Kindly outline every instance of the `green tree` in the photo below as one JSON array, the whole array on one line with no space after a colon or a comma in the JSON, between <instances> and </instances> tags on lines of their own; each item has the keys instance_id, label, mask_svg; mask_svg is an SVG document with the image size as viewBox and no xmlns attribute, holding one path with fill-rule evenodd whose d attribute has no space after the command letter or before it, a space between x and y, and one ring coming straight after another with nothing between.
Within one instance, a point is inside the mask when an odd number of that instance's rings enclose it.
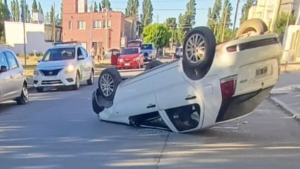
<instances>
[{"instance_id":1,"label":"green tree","mask_svg":"<svg viewBox=\"0 0 300 169\"><path fill-rule=\"evenodd\" d=\"M133 16L138 16L139 0L128 0L127 2L127 6L125 10L125 15L126 17Z\"/></svg>"},{"instance_id":2,"label":"green tree","mask_svg":"<svg viewBox=\"0 0 300 169\"><path fill-rule=\"evenodd\" d=\"M94 8L92 3L89 8L90 13L91 12L94 12Z\"/></svg>"},{"instance_id":3,"label":"green tree","mask_svg":"<svg viewBox=\"0 0 300 169\"><path fill-rule=\"evenodd\" d=\"M196 25L195 24L196 9L196 5L197 5L195 0L191 0L187 3L186 8L187 10L185 14L186 15L189 17L189 24L192 26Z\"/></svg>"},{"instance_id":4,"label":"green tree","mask_svg":"<svg viewBox=\"0 0 300 169\"><path fill-rule=\"evenodd\" d=\"M102 0L102 9L107 8L108 10L112 10L110 1L108 0Z\"/></svg>"},{"instance_id":5,"label":"green tree","mask_svg":"<svg viewBox=\"0 0 300 169\"><path fill-rule=\"evenodd\" d=\"M11 16L13 21L16 21L15 12L15 8L16 2L13 0L11 2Z\"/></svg>"},{"instance_id":6,"label":"green tree","mask_svg":"<svg viewBox=\"0 0 300 169\"><path fill-rule=\"evenodd\" d=\"M152 23L153 13L153 6L151 0L144 0L143 3L143 7L142 9L143 13L141 19L141 20L143 27L145 27Z\"/></svg>"},{"instance_id":7,"label":"green tree","mask_svg":"<svg viewBox=\"0 0 300 169\"><path fill-rule=\"evenodd\" d=\"M93 8L93 12L98 12L98 6L96 1L95 0Z\"/></svg>"},{"instance_id":8,"label":"green tree","mask_svg":"<svg viewBox=\"0 0 300 169\"><path fill-rule=\"evenodd\" d=\"M50 24L51 20L50 22L50 13L48 12L46 12L45 18L45 22L46 24Z\"/></svg>"},{"instance_id":9,"label":"green tree","mask_svg":"<svg viewBox=\"0 0 300 169\"><path fill-rule=\"evenodd\" d=\"M287 27L288 26L295 23L296 19L296 17L292 15L287 14L289 13L284 13L285 12L281 13L281 14L276 22L275 31L276 33L280 34L284 34L285 31Z\"/></svg>"},{"instance_id":10,"label":"green tree","mask_svg":"<svg viewBox=\"0 0 300 169\"><path fill-rule=\"evenodd\" d=\"M1 2L0 3L0 41L3 43L5 43L5 36L4 25L3 21L10 20L10 14L9 10L7 6Z\"/></svg>"},{"instance_id":11,"label":"green tree","mask_svg":"<svg viewBox=\"0 0 300 169\"><path fill-rule=\"evenodd\" d=\"M165 23L167 26L167 27L176 29L177 26L176 19L177 18L171 17L166 19Z\"/></svg>"},{"instance_id":12,"label":"green tree","mask_svg":"<svg viewBox=\"0 0 300 169\"><path fill-rule=\"evenodd\" d=\"M32 7L32 12L37 12L38 10L38 8L36 0L33 0Z\"/></svg>"},{"instance_id":13,"label":"green tree","mask_svg":"<svg viewBox=\"0 0 300 169\"><path fill-rule=\"evenodd\" d=\"M102 10L102 6L100 2L99 4L99 10L101 13Z\"/></svg>"},{"instance_id":14,"label":"green tree","mask_svg":"<svg viewBox=\"0 0 300 169\"><path fill-rule=\"evenodd\" d=\"M222 16L219 23L219 27L218 32L219 32L217 36L217 42L221 42L225 40L225 34L227 29L232 25L231 20L231 13L233 9L231 4L229 0L224 0L224 2L222 12Z\"/></svg>"},{"instance_id":15,"label":"green tree","mask_svg":"<svg viewBox=\"0 0 300 169\"><path fill-rule=\"evenodd\" d=\"M207 26L212 30L214 30L215 34L216 37L218 33L217 29L219 26L220 15L222 7L222 0L215 0L215 1L214 5L212 9L210 8L209 7L208 13L208 17Z\"/></svg>"},{"instance_id":16,"label":"green tree","mask_svg":"<svg viewBox=\"0 0 300 169\"><path fill-rule=\"evenodd\" d=\"M49 17L50 24L53 25L55 23L55 19L54 6L52 5L50 10Z\"/></svg>"},{"instance_id":17,"label":"green tree","mask_svg":"<svg viewBox=\"0 0 300 169\"><path fill-rule=\"evenodd\" d=\"M39 13L43 14L43 10L41 5L39 1L38 5L38 9Z\"/></svg>"},{"instance_id":18,"label":"green tree","mask_svg":"<svg viewBox=\"0 0 300 169\"><path fill-rule=\"evenodd\" d=\"M17 0L15 2L14 8L14 12L15 20L16 22L20 21L20 14L19 1Z\"/></svg>"},{"instance_id":19,"label":"green tree","mask_svg":"<svg viewBox=\"0 0 300 169\"><path fill-rule=\"evenodd\" d=\"M168 46L170 37L171 37L171 34L169 30L165 24L151 24L153 25L149 25L145 27L144 26L143 33L143 41L147 43L154 43L154 44L157 49L160 48L167 46Z\"/></svg>"},{"instance_id":20,"label":"green tree","mask_svg":"<svg viewBox=\"0 0 300 169\"><path fill-rule=\"evenodd\" d=\"M242 15L240 19L240 24L241 24L248 19L248 16L250 8L255 4L256 4L257 0L247 0L247 2L243 5L242 10Z\"/></svg>"}]
</instances>

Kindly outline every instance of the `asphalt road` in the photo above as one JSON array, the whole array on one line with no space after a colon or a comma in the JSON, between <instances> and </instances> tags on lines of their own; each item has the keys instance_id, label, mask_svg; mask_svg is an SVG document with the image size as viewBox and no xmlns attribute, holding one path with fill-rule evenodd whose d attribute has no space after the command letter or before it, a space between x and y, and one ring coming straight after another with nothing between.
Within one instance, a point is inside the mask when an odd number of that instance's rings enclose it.
<instances>
[{"instance_id":1,"label":"asphalt road","mask_svg":"<svg viewBox=\"0 0 300 169\"><path fill-rule=\"evenodd\" d=\"M153 168L192 169L196 168L215 169L245 169L262 168L269 169L300 168L300 123L290 118L267 100L257 108L250 116L221 125L202 132L186 134L178 134L160 130L140 128L134 128L129 126L104 122L98 120L91 107L91 94L96 87L96 83L92 86L83 85L78 91L50 91L43 93L34 93L30 94L31 101L28 105L18 106L13 102L2 103L0 113L0 169L73 169L126 168L130 169Z\"/></svg>"}]
</instances>

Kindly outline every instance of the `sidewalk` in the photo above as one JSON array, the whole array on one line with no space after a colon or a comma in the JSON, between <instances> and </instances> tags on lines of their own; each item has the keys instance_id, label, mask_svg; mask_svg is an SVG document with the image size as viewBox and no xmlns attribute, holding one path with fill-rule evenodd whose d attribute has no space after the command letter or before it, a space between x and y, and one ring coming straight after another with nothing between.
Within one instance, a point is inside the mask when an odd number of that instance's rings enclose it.
<instances>
[{"instance_id":1,"label":"sidewalk","mask_svg":"<svg viewBox=\"0 0 300 169\"><path fill-rule=\"evenodd\" d=\"M287 74L282 74L277 84L270 93L270 100L279 107L292 117L300 122L300 82L299 73L291 73Z\"/></svg>"}]
</instances>

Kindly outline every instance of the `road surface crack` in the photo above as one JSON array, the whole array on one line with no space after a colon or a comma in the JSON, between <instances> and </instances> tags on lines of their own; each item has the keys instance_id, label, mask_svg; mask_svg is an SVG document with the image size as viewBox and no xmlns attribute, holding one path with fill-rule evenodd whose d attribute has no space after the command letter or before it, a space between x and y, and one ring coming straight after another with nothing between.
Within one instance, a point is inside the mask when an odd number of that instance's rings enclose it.
<instances>
[{"instance_id":1,"label":"road surface crack","mask_svg":"<svg viewBox=\"0 0 300 169\"><path fill-rule=\"evenodd\" d=\"M159 165L163 154L166 148L169 137L169 132L168 135L166 137L163 147L161 151L156 165L156 169L159 169Z\"/></svg>"}]
</instances>

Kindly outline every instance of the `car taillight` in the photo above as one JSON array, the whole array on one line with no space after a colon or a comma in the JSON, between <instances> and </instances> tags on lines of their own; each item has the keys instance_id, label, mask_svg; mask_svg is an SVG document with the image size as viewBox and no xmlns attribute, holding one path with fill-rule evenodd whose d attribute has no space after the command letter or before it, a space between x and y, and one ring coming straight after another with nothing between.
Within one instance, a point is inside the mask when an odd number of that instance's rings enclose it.
<instances>
[{"instance_id":1,"label":"car taillight","mask_svg":"<svg viewBox=\"0 0 300 169\"><path fill-rule=\"evenodd\" d=\"M227 51L230 52L236 52L237 50L237 46L236 45L234 46L227 47Z\"/></svg>"},{"instance_id":2,"label":"car taillight","mask_svg":"<svg viewBox=\"0 0 300 169\"><path fill-rule=\"evenodd\" d=\"M235 75L233 76L231 76L221 79L221 88L222 98L225 99L232 97L234 95L235 91L236 78L237 76Z\"/></svg>"}]
</instances>

